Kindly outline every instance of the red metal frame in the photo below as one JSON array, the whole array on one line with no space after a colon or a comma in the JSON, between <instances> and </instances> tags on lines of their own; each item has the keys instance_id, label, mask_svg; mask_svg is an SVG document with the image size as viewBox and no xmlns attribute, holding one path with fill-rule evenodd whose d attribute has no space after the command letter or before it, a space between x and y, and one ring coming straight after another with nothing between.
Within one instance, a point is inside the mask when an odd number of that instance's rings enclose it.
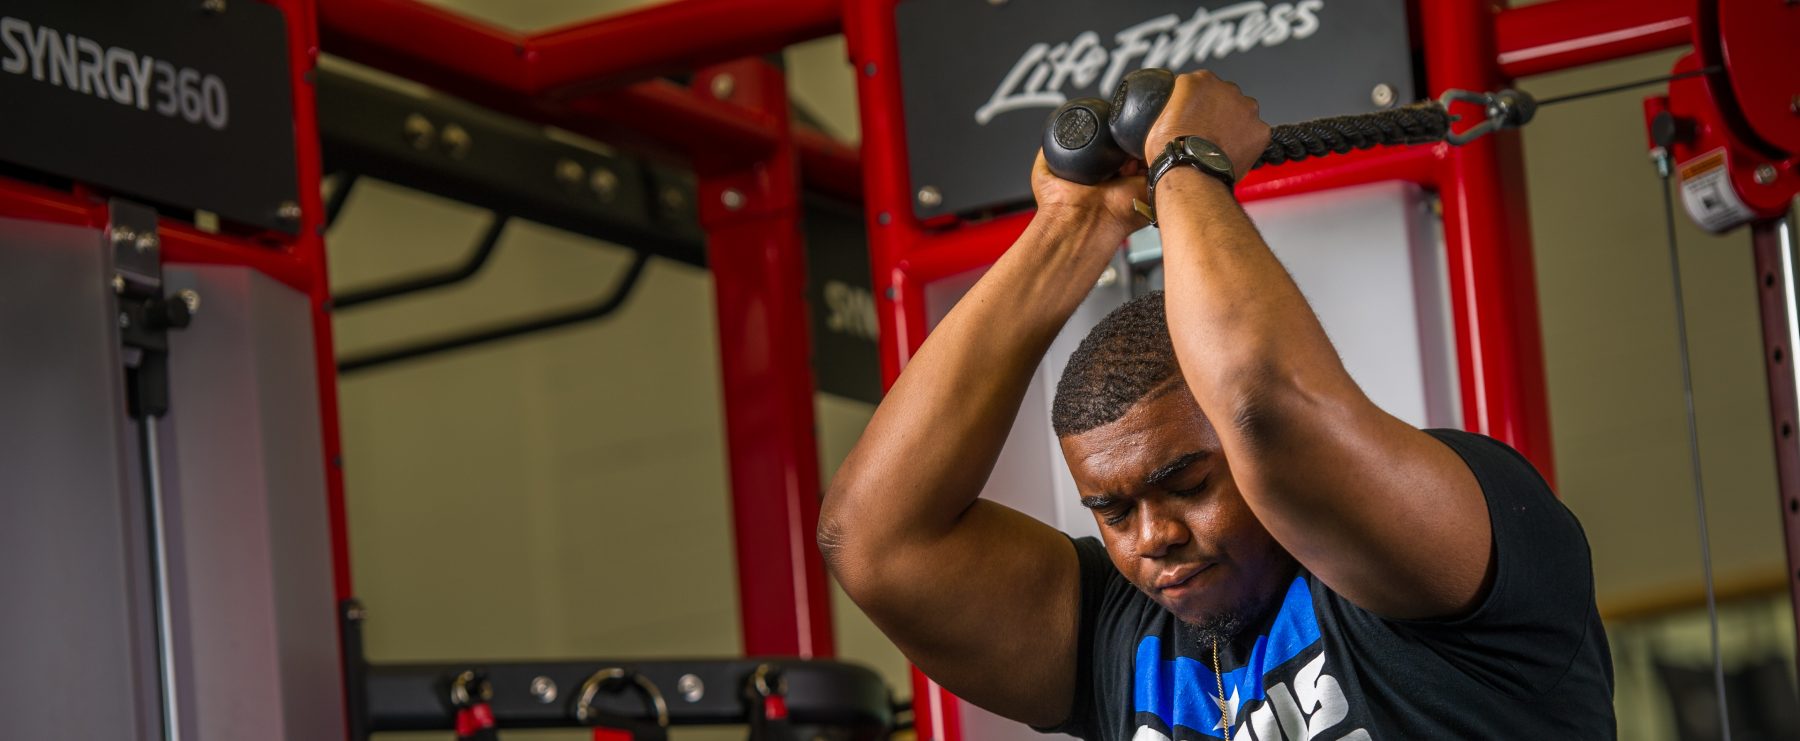
<instances>
[{"instance_id":1,"label":"red metal frame","mask_svg":"<svg viewBox=\"0 0 1800 741\"><path fill-rule=\"evenodd\" d=\"M1497 48L1498 74L1505 78L1517 78L1613 60L1637 54L1690 45L1697 11L1697 0L1557 0L1501 11L1495 20L1493 39Z\"/></svg>"},{"instance_id":2,"label":"red metal frame","mask_svg":"<svg viewBox=\"0 0 1800 741\"><path fill-rule=\"evenodd\" d=\"M709 232L717 295L745 646L752 653L831 654L829 598L813 541L818 487L798 221L799 179L866 201L886 381L891 383L927 332L923 288L931 281L991 264L1021 232L1030 215L1018 214L980 223L921 224L912 214L891 0L748 0L683 0L534 34L513 33L413 0L270 0L287 14L294 75L302 228L297 238L220 238L165 220L165 247L172 260L246 264L309 293L313 301L338 593L350 594L341 490L335 377L320 226L319 153L309 73L321 39L335 52L492 107L602 138L645 141L691 159L701 177L702 221ZM1270 198L1386 180L1413 182L1438 191L1443 204L1466 426L1514 444L1550 476L1552 467L1534 281L1516 134L1502 134L1459 149L1441 145L1381 150L1261 170L1239 187L1242 199ZM1510 79L1692 43L1700 0L1560 0L1496 12L1488 0L1429 0L1418 5L1429 88L1493 89ZM836 30L840 14L858 80L863 136L861 162L826 137L791 129L781 74L765 62L738 59ZM106 218L99 199L0 180L0 214L99 227ZM920 739L954 741L961 738L956 699L915 672L915 709ZM643 78L656 72L701 68L691 89ZM721 73L733 75L734 86L710 86Z\"/></svg>"}]
</instances>

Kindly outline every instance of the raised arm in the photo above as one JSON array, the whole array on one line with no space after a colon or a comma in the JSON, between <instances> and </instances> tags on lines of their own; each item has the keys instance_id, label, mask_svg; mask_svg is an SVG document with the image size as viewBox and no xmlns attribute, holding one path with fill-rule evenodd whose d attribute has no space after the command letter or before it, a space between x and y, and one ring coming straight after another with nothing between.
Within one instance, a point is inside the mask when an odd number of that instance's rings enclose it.
<instances>
[{"instance_id":1,"label":"raised arm","mask_svg":"<svg viewBox=\"0 0 1800 741\"><path fill-rule=\"evenodd\" d=\"M1143 223L1130 209L1131 194L1142 191L1141 177L1090 188L1059 181L1049 174L1040 156L1032 177L1040 209L1023 235L934 330L891 389L827 491L818 539L830 568L848 594L917 666L939 683L976 704L1013 719L1045 726L1067 717L1075 685L1079 584L1076 554L1065 535L1021 513L978 498L1002 448L1032 374L1053 338L1090 290L1130 229Z\"/></svg>"},{"instance_id":2,"label":"raised arm","mask_svg":"<svg viewBox=\"0 0 1800 741\"><path fill-rule=\"evenodd\" d=\"M1307 302L1222 181L1189 167L1178 167L1157 183L1156 200L1164 247L1167 315L1176 355L1191 391L1217 430L1236 481L1247 503L1272 535L1328 586L1365 609L1394 618L1433 618L1465 614L1484 596L1491 571L1492 537L1485 498L1468 466L1447 446L1376 407L1352 381ZM1196 135L1222 146L1242 176L1268 142L1268 127L1258 118L1255 102L1232 85L1204 72L1180 76L1169 104L1148 137L1148 152L1159 152L1174 136Z\"/></svg>"}]
</instances>

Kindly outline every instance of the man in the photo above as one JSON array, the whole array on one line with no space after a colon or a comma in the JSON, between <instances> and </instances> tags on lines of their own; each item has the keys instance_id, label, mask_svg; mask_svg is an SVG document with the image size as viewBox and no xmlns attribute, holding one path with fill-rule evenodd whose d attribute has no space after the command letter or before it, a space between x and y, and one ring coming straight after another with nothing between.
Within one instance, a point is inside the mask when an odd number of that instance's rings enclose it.
<instances>
[{"instance_id":1,"label":"man","mask_svg":"<svg viewBox=\"0 0 1800 741\"><path fill-rule=\"evenodd\" d=\"M958 695L1009 718L1091 739L1581 739L1614 737L1610 656L1594 603L1589 555L1580 526L1523 458L1497 441L1458 431L1419 431L1376 408L1351 380L1303 297L1233 198L1230 181L1244 174L1267 144L1269 129L1236 86L1203 72L1180 76L1167 107L1148 135L1145 152L1163 152L1173 140L1183 153L1217 149L1230 161L1181 155L1150 169L1162 236L1167 292L1135 299L1102 322L1073 354L1051 411L1065 459L1105 541L1071 538L979 496L1040 357L1128 233L1143 223L1129 205L1147 186L1142 176L1086 187L1054 179L1040 159L1032 176L1039 210L1024 234L938 326L891 390L826 494L819 536L830 565L847 592L920 669Z\"/></svg>"}]
</instances>

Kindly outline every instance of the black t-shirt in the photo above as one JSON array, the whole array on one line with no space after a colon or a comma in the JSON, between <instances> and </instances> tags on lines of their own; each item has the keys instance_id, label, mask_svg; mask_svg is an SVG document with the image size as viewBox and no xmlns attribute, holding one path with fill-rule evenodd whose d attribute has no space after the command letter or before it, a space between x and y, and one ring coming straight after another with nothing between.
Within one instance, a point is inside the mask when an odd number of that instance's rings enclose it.
<instances>
[{"instance_id":1,"label":"black t-shirt","mask_svg":"<svg viewBox=\"0 0 1800 741\"><path fill-rule=\"evenodd\" d=\"M1610 653L1594 601L1590 555L1581 527L1523 456L1491 438L1459 431L1429 430L1467 462L1487 497L1498 564L1491 590L1471 615L1446 621L1391 621L1356 606L1304 571L1291 583L1275 613L1218 650L1222 678L1213 673L1211 646L1121 576L1095 538L1074 540L1080 561L1082 596L1078 688L1070 719L1052 730L1096 741L1156 741L1223 738L1219 683L1230 705L1233 741L1413 739L1520 739L1540 741L1615 738Z\"/></svg>"}]
</instances>

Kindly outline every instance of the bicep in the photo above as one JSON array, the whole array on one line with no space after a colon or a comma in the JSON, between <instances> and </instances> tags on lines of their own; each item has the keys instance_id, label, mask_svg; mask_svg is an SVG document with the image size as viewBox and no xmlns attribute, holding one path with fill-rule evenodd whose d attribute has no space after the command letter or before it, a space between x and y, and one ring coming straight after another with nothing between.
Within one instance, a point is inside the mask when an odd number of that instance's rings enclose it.
<instances>
[{"instance_id":1,"label":"bicep","mask_svg":"<svg viewBox=\"0 0 1800 741\"><path fill-rule=\"evenodd\" d=\"M984 500L976 502L948 532L929 541L895 546L864 573L840 573L847 592L904 654L932 679L959 696L1000 715L1039 726L1060 722L1068 715L1074 693L1079 625L1080 575L1075 547L1064 534L1015 510Z\"/></svg>"},{"instance_id":2,"label":"bicep","mask_svg":"<svg viewBox=\"0 0 1800 741\"><path fill-rule=\"evenodd\" d=\"M1473 473L1457 453L1438 440L1379 409L1360 393L1295 393L1270 394L1267 401L1221 433L1240 491L1270 533L1327 586L1366 610L1392 618L1435 618L1465 613L1474 607L1486 588L1492 569L1493 539L1485 497Z\"/></svg>"}]
</instances>

